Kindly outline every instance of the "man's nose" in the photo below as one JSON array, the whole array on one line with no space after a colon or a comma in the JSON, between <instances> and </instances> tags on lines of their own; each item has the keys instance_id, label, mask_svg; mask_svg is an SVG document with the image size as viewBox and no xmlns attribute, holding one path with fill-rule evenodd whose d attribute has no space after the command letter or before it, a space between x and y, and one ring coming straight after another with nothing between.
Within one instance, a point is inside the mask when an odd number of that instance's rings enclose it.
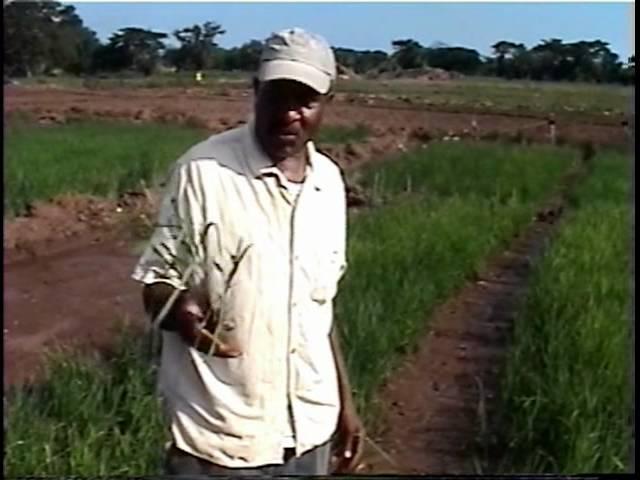
<instances>
[{"instance_id":1,"label":"man's nose","mask_svg":"<svg viewBox=\"0 0 640 480\"><path fill-rule=\"evenodd\" d=\"M283 119L286 123L292 123L301 120L301 114L300 109L296 106L291 105L285 108L282 113Z\"/></svg>"},{"instance_id":2,"label":"man's nose","mask_svg":"<svg viewBox=\"0 0 640 480\"><path fill-rule=\"evenodd\" d=\"M280 100L277 110L280 117L284 120L288 122L292 122L300 119L301 115L301 110L300 103L293 98L285 97Z\"/></svg>"}]
</instances>

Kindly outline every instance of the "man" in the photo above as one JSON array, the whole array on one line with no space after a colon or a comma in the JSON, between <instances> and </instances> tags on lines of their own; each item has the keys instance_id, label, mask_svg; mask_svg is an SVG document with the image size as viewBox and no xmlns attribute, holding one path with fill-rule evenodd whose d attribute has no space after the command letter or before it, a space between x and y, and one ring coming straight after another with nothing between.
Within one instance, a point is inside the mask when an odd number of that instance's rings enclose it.
<instances>
[{"instance_id":1,"label":"man","mask_svg":"<svg viewBox=\"0 0 640 480\"><path fill-rule=\"evenodd\" d=\"M168 474L279 475L327 475L333 446L336 471L352 471L360 457L364 432L355 410L332 315L332 302L345 267L346 212L345 189L338 166L316 150L311 140L318 131L337 75L334 54L325 40L298 28L275 33L266 41L254 87L254 116L247 125L213 136L189 150L177 162L170 177L155 232L132 277L144 284L143 297L146 311L161 328L163 339L159 383L170 421L172 442L167 454L166 468Z\"/></svg>"}]
</instances>

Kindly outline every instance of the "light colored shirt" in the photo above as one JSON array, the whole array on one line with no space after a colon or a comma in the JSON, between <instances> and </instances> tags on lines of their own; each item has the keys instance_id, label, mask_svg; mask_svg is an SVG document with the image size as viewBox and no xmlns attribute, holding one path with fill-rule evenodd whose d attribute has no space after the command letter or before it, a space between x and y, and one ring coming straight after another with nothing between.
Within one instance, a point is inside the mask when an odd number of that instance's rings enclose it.
<instances>
[{"instance_id":1,"label":"light colored shirt","mask_svg":"<svg viewBox=\"0 0 640 480\"><path fill-rule=\"evenodd\" d=\"M181 290L205 281L212 305L220 310L220 339L240 348L242 356L229 359L210 356L187 345L176 333L164 331L158 384L169 414L173 439L178 448L225 467L252 467L283 462L283 446L288 438L299 455L328 441L335 430L340 406L337 371L329 337L333 319L332 305L339 281L345 269L346 207L344 184L338 166L307 143L309 171L297 197L281 171L272 165L255 140L253 123L213 136L189 150L175 163L160 210L158 225L132 276L142 283L166 282Z\"/></svg>"},{"instance_id":2,"label":"light colored shirt","mask_svg":"<svg viewBox=\"0 0 640 480\"><path fill-rule=\"evenodd\" d=\"M295 200L296 201L302 190L302 189L304 182L295 182L288 180L286 180L286 184L285 185L287 189L293 196Z\"/></svg>"}]
</instances>

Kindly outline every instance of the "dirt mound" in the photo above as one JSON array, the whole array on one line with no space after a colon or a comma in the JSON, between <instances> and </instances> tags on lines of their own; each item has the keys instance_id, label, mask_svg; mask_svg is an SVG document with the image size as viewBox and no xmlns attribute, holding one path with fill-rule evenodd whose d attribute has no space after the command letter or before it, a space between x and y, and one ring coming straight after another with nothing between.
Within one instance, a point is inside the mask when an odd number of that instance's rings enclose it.
<instances>
[{"instance_id":1,"label":"dirt mound","mask_svg":"<svg viewBox=\"0 0 640 480\"><path fill-rule=\"evenodd\" d=\"M157 199L150 191L144 192L129 192L116 199L108 199L87 195L62 195L49 202L35 202L26 216L4 220L4 235L5 263L25 258L32 258L38 255L64 249L68 241L83 235L91 237L91 241L99 241L105 238L121 234L124 229L130 230L138 224L148 222L156 207Z\"/></svg>"}]
</instances>

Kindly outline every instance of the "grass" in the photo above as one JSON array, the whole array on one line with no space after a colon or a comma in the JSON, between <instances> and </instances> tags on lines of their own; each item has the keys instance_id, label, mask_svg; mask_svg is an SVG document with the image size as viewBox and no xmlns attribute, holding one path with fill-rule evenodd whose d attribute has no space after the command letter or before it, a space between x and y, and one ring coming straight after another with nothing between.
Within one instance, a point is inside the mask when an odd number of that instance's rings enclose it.
<instances>
[{"instance_id":1,"label":"grass","mask_svg":"<svg viewBox=\"0 0 640 480\"><path fill-rule=\"evenodd\" d=\"M5 214L16 215L24 214L35 200L49 200L63 193L97 195L111 197L140 186L142 180L149 186L167 171L169 165L191 145L207 136L206 131L186 127L149 124L92 121L52 127L21 124L11 127L5 132L5 170L6 186L4 210Z\"/></svg>"},{"instance_id":2,"label":"grass","mask_svg":"<svg viewBox=\"0 0 640 480\"><path fill-rule=\"evenodd\" d=\"M630 178L629 159L622 155L603 154L596 158L593 175L576 194L577 210L561 231L534 274L532 286L521 315L516 322L514 343L504 380L504 408L509 428L504 440L506 454L499 469L507 473L518 472L568 474L628 472L630 463L631 421L631 330L630 249L631 231L629 198Z\"/></svg>"},{"instance_id":3,"label":"grass","mask_svg":"<svg viewBox=\"0 0 640 480\"><path fill-rule=\"evenodd\" d=\"M60 126L39 126L23 120L15 122L6 130L5 157L5 169L6 187L4 209L5 213L12 216L25 214L32 203L38 200L47 201L63 193L88 194L111 197L136 188L143 182L147 185L153 185L165 175L170 164L193 144L209 135L206 130L189 127L155 124L134 124L122 122L91 121L75 122ZM364 141L369 133L364 126L346 127L326 126L320 132L318 142L326 144Z\"/></svg>"},{"instance_id":4,"label":"grass","mask_svg":"<svg viewBox=\"0 0 640 480\"><path fill-rule=\"evenodd\" d=\"M489 254L500 248L532 217L535 207L545 196L573 160L574 151L544 147L496 146L491 144L435 143L425 151L410 153L400 160L381 166L370 166L362 172L360 181L383 206L354 217L350 225L349 270L336 303L336 317L343 330L349 366L357 386L361 410L372 415L368 420L371 425L377 412L370 408L380 383L403 353L410 351L428 326L425 321L434 307L463 284L471 273L482 269Z\"/></svg>"},{"instance_id":5,"label":"grass","mask_svg":"<svg viewBox=\"0 0 640 480\"><path fill-rule=\"evenodd\" d=\"M538 145L534 147L524 147L516 145L499 145L483 143L452 142L454 143L434 143L425 150L420 150L405 156L401 161L389 163L382 168L372 165L366 166L356 173L363 186L378 196L395 196L408 190L422 195L443 197L477 195L483 198L490 198L500 202L504 202L515 196L519 202L539 199L542 193L548 191L549 186L540 181L548 175L555 176L566 166L574 154L573 149L561 149L550 146Z\"/></svg>"},{"instance_id":6,"label":"grass","mask_svg":"<svg viewBox=\"0 0 640 480\"><path fill-rule=\"evenodd\" d=\"M366 125L359 124L352 127L340 126L335 126L329 125L322 127L316 140L315 141L318 145L327 144L341 144L362 142L365 141L370 134L370 131Z\"/></svg>"},{"instance_id":7,"label":"grass","mask_svg":"<svg viewBox=\"0 0 640 480\"><path fill-rule=\"evenodd\" d=\"M213 94L222 94L226 88L238 86L248 89L251 85L251 75L244 72L205 71L201 82L195 82L195 72L185 72L169 73L159 72L150 76L143 76L135 73L127 72L116 74L81 77L66 75L56 77L50 76L36 76L19 80L20 84L25 86L52 85L68 88L86 88L95 90L129 88L192 88L196 87L205 88Z\"/></svg>"},{"instance_id":8,"label":"grass","mask_svg":"<svg viewBox=\"0 0 640 480\"><path fill-rule=\"evenodd\" d=\"M381 207L362 211L350 219L348 254L350 266L335 305L336 320L344 339L348 365L359 408L370 428L376 427L375 391L405 353L413 348L428 325L428 316L435 306L459 287L474 270L481 268L487 255L505 244L517 230L529 221L536 205L549 191L575 157L574 151L566 149L510 147L461 144L432 144L428 150L406 155L391 162L379 163L363 172L362 182L368 186L377 178L376 194L380 199ZM159 426L160 420L151 380L153 372L134 345L127 343L111 362L100 367L89 365L80 357L56 364L47 382L46 394L22 393L10 399L6 443L5 468L8 474L39 474L43 475L116 473L129 476L156 473L165 435ZM405 173L411 176L414 187L410 194L401 190Z\"/></svg>"},{"instance_id":9,"label":"grass","mask_svg":"<svg viewBox=\"0 0 640 480\"><path fill-rule=\"evenodd\" d=\"M153 369L139 339L123 331L119 336L116 349L107 364L96 361L82 361L66 352L62 351L51 354L47 365L51 380L31 389L13 390L8 393L5 411L5 470L8 475L37 474L70 475L87 477L113 475L126 475L132 472L158 471L162 464L162 445L168 438L163 421L160 401L153 395L154 383Z\"/></svg>"}]
</instances>

